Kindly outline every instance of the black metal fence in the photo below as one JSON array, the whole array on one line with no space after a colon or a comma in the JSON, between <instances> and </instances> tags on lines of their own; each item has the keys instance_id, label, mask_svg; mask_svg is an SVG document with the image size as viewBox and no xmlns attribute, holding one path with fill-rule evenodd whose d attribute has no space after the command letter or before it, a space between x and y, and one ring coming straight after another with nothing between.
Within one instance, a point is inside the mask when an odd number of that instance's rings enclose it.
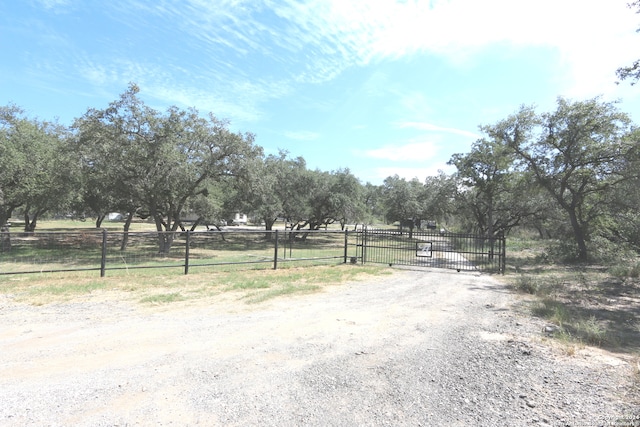
<instances>
[{"instance_id":1,"label":"black metal fence","mask_svg":"<svg viewBox=\"0 0 640 427\"><path fill-rule=\"evenodd\" d=\"M159 268L180 268L187 274L192 270L210 267L229 269L276 269L284 265L312 265L336 263L375 263L483 271L503 273L505 268L505 237L489 238L485 236L417 231L413 232L364 228L356 231L310 230L291 230L263 231L242 229L217 231L176 232L120 232L101 230L89 230L69 232L0 233L0 275L53 272L84 271L98 271L102 277L108 271Z\"/></svg>"},{"instance_id":2,"label":"black metal fence","mask_svg":"<svg viewBox=\"0 0 640 427\"><path fill-rule=\"evenodd\" d=\"M344 263L348 260L347 247L348 232L344 231L280 231L233 230L185 232L133 232L127 233L102 230L88 230L72 232L0 233L0 239L3 243L0 253L0 275L51 272L86 271L99 271L103 277L107 271L158 268L181 268L187 275L191 269L219 266L229 269L268 268L276 269L285 264L309 264Z\"/></svg>"},{"instance_id":3,"label":"black metal fence","mask_svg":"<svg viewBox=\"0 0 640 427\"><path fill-rule=\"evenodd\" d=\"M504 273L506 256L504 236L490 238L486 236L468 234L415 230L411 231L407 230L403 231L364 228L357 236L356 248L358 260L363 263L382 263L392 265L401 265L445 268L470 271L474 270Z\"/></svg>"}]
</instances>

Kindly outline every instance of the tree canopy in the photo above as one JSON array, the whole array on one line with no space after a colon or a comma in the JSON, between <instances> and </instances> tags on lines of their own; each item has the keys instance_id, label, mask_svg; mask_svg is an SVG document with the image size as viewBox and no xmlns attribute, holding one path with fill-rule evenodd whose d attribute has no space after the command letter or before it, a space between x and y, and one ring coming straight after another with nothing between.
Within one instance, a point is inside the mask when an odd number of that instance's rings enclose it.
<instances>
[{"instance_id":1,"label":"tree canopy","mask_svg":"<svg viewBox=\"0 0 640 427\"><path fill-rule=\"evenodd\" d=\"M632 85L636 83L640 80L640 59L637 59L630 65L618 68L616 72L617 75L620 80L625 80L629 79ZM636 9L636 13L640 13L640 0L636 0L628 4L629 7ZM640 32L640 28L636 31Z\"/></svg>"},{"instance_id":2,"label":"tree canopy","mask_svg":"<svg viewBox=\"0 0 640 427\"><path fill-rule=\"evenodd\" d=\"M16 208L21 208L25 217L25 231L33 231L38 217L46 212L63 209L71 203L77 187L78 172L67 142L67 131L57 123L28 118L22 109L14 105L0 107L0 195L0 228L4 227Z\"/></svg>"},{"instance_id":3,"label":"tree canopy","mask_svg":"<svg viewBox=\"0 0 640 427\"><path fill-rule=\"evenodd\" d=\"M189 201L201 194L207 195L210 184L224 177L245 175L249 160L261 155L261 149L253 145L254 139L252 134L234 133L228 130L227 122L218 119L211 114L205 119L194 109L182 110L172 106L164 114L148 107L137 97L138 87L130 84L130 88L104 110L91 109L74 124L83 157L83 163L88 175L94 174L94 181L106 192L114 189L109 198L123 205L130 203L129 208L154 219L157 231L177 231L181 224L182 216ZM160 252L165 253L170 250L173 234L160 234Z\"/></svg>"},{"instance_id":4,"label":"tree canopy","mask_svg":"<svg viewBox=\"0 0 640 427\"><path fill-rule=\"evenodd\" d=\"M187 216L192 222L192 229L202 222L217 225L237 213L243 212L270 231L280 219L292 230L314 230L334 223L347 224L395 223L412 231L424 221L460 231L480 233L488 237L520 227L531 227L542 237L573 238L577 260L587 260L593 235L640 249L640 230L637 213L640 209L640 131L614 102L604 102L600 97L577 102L558 97L555 111L539 113L527 105L501 121L479 127L484 136L471 144L469 152L453 154L449 162L458 172L408 180L397 175L387 177L382 185L364 184L346 167L329 172L309 169L303 157L290 157L286 150L265 156L252 133L232 132L226 120L173 106L161 112L147 106L139 97L139 88L131 83L125 92L103 109L90 108L68 129L58 124L30 118L16 105L0 106L0 228L16 213L24 216L25 231L32 232L40 215L75 212L95 216L97 228L108 212L121 212L126 217L122 249L126 248L127 231L134 216L154 222L161 254L169 252L175 231L183 230ZM3 233L0 249L6 249L11 243Z\"/></svg>"},{"instance_id":5,"label":"tree canopy","mask_svg":"<svg viewBox=\"0 0 640 427\"><path fill-rule=\"evenodd\" d=\"M604 102L598 98L574 102L559 97L556 111L537 115L531 107L523 107L515 114L493 125L481 128L492 138L510 147L516 154L522 165L533 174L537 183L555 200L568 217L577 247L577 259L588 260L587 242L596 223L607 211L607 192L620 183L632 177L637 169L627 167L631 161L635 164L638 157L638 143L630 136L633 130L629 117L618 110L614 103Z\"/></svg>"}]
</instances>

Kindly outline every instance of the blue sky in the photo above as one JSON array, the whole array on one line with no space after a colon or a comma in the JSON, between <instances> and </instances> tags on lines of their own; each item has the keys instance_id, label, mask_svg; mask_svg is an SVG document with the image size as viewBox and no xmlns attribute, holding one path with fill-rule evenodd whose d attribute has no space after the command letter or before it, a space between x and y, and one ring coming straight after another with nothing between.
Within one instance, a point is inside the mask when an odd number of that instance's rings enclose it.
<instances>
[{"instance_id":1,"label":"blue sky","mask_svg":"<svg viewBox=\"0 0 640 427\"><path fill-rule=\"evenodd\" d=\"M626 6L627 0L344 0L19 0L0 3L0 106L15 102L31 116L49 120L57 117L66 126L90 108L104 108L134 81L141 87L140 97L151 107L162 110L172 105L197 108L203 115L209 112L231 121L231 129L252 132L267 154L283 149L293 156L303 156L310 167L328 171L347 167L363 181L378 184L389 175L423 179L440 171L454 172L446 163L454 153L464 153L479 136L478 125L493 123L516 111L521 104L537 105L540 112L553 110L558 95L578 100L600 95L607 100L621 100L620 108L640 124L640 85L616 84L615 70L640 58L640 16Z\"/></svg>"}]
</instances>

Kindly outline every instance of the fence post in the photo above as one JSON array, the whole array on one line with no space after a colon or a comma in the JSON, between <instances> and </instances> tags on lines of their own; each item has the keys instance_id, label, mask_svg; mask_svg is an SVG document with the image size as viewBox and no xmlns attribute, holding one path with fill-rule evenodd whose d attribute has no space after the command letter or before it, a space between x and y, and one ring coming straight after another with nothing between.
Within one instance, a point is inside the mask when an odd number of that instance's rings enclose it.
<instances>
[{"instance_id":1,"label":"fence post","mask_svg":"<svg viewBox=\"0 0 640 427\"><path fill-rule=\"evenodd\" d=\"M189 266L190 245L190 239L191 231L187 229L186 236L185 256L184 273L186 275L188 274Z\"/></svg>"},{"instance_id":2,"label":"fence post","mask_svg":"<svg viewBox=\"0 0 640 427\"><path fill-rule=\"evenodd\" d=\"M106 263L107 241L107 229L103 229L102 232L102 241L101 256L101 260L100 277L104 277L105 275L106 267Z\"/></svg>"},{"instance_id":3,"label":"fence post","mask_svg":"<svg viewBox=\"0 0 640 427\"><path fill-rule=\"evenodd\" d=\"M500 239L502 245L500 257L501 259L501 265L500 270L501 274L505 275L506 265L506 238L504 234L505 233L501 233Z\"/></svg>"},{"instance_id":4,"label":"fence post","mask_svg":"<svg viewBox=\"0 0 640 427\"><path fill-rule=\"evenodd\" d=\"M276 270L277 270L278 258L278 243L279 239L278 230L275 230L275 235L274 254L274 260L273 265L274 263L273 269Z\"/></svg>"},{"instance_id":5,"label":"fence post","mask_svg":"<svg viewBox=\"0 0 640 427\"><path fill-rule=\"evenodd\" d=\"M348 251L347 249L348 245L348 230L345 230L344 233L344 261L345 265L347 263Z\"/></svg>"},{"instance_id":6,"label":"fence post","mask_svg":"<svg viewBox=\"0 0 640 427\"><path fill-rule=\"evenodd\" d=\"M367 227L364 227L363 234L362 256L362 264L364 264L366 263L367 253L366 255L367 247Z\"/></svg>"}]
</instances>

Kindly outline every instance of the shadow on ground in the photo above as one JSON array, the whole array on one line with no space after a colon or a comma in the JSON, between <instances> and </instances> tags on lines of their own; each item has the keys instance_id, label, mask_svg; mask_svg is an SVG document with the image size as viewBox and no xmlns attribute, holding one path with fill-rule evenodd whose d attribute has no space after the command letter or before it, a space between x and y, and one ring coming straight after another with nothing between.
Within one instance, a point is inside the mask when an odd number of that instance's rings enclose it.
<instances>
[{"instance_id":1,"label":"shadow on ground","mask_svg":"<svg viewBox=\"0 0 640 427\"><path fill-rule=\"evenodd\" d=\"M533 294L539 297L530 307L533 314L557 326L556 337L599 347L611 351L630 353L640 353L640 279L627 277L620 278L609 275L605 269L597 267L574 266L566 267L538 265L532 268L519 269L518 274L510 274L507 280L519 292Z\"/></svg>"}]
</instances>

